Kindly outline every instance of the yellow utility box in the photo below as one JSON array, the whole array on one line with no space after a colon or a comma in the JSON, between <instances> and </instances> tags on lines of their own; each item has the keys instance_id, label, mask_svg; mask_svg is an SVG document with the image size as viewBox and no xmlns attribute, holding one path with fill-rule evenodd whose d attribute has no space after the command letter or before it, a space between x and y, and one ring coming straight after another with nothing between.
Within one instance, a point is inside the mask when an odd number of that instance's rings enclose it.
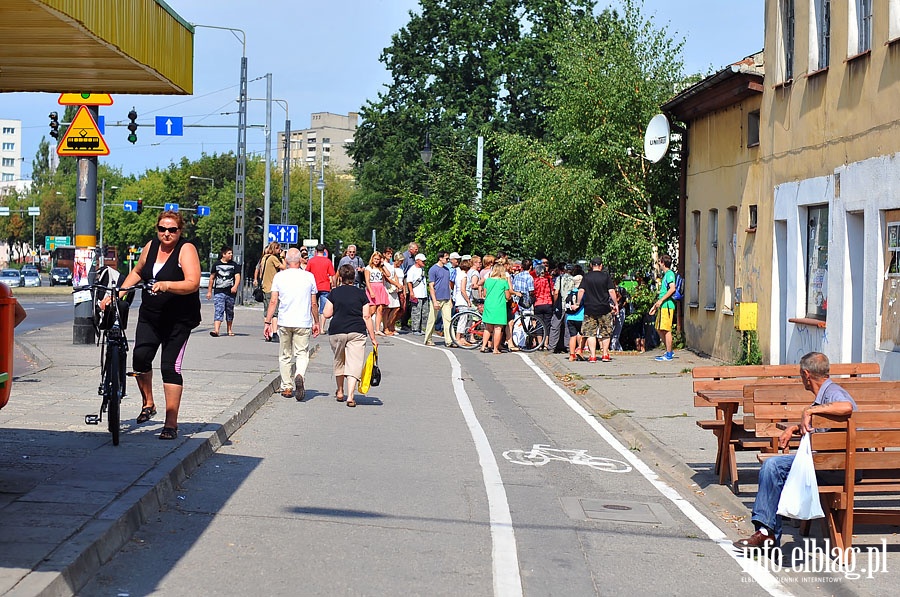
<instances>
[{"instance_id":1,"label":"yellow utility box","mask_svg":"<svg viewBox=\"0 0 900 597\"><path fill-rule=\"evenodd\" d=\"M757 330L757 303L744 302L736 304L734 310L734 324L736 329L742 331L753 331Z\"/></svg>"}]
</instances>

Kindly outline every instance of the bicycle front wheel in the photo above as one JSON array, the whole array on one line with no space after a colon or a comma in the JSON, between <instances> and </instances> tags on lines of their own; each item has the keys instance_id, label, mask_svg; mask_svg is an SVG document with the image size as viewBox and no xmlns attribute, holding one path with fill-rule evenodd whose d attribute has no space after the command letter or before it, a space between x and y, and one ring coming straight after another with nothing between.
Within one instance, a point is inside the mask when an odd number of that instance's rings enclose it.
<instances>
[{"instance_id":1,"label":"bicycle front wheel","mask_svg":"<svg viewBox=\"0 0 900 597\"><path fill-rule=\"evenodd\" d=\"M461 311L452 317L450 322L454 346L470 350L480 347L482 340L484 329L484 325L480 314L473 311Z\"/></svg>"},{"instance_id":2,"label":"bicycle front wheel","mask_svg":"<svg viewBox=\"0 0 900 597\"><path fill-rule=\"evenodd\" d=\"M543 321L534 315L529 313L525 313L517 317L514 322L513 331L513 339L516 346L523 352L533 352L543 345L546 339L546 330Z\"/></svg>"},{"instance_id":3,"label":"bicycle front wheel","mask_svg":"<svg viewBox=\"0 0 900 597\"><path fill-rule=\"evenodd\" d=\"M107 344L106 371L106 381L104 385L105 393L104 400L107 404L107 412L108 428L112 437L113 446L119 445L120 433L120 405L124 384L123 376L125 363L120 352L120 348L113 344Z\"/></svg>"}]
</instances>

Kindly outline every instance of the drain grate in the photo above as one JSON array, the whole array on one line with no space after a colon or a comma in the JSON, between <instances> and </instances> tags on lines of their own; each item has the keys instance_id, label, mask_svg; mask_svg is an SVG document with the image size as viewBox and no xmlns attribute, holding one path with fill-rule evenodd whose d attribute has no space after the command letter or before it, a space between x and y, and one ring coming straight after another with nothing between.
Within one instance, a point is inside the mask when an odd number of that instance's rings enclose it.
<instances>
[{"instance_id":1,"label":"drain grate","mask_svg":"<svg viewBox=\"0 0 900 597\"><path fill-rule=\"evenodd\" d=\"M595 499L571 497L565 497L560 499L564 510L571 519L582 520L626 522L659 525L673 525L674 521L662 505L651 502L633 502L604 499Z\"/></svg>"}]
</instances>

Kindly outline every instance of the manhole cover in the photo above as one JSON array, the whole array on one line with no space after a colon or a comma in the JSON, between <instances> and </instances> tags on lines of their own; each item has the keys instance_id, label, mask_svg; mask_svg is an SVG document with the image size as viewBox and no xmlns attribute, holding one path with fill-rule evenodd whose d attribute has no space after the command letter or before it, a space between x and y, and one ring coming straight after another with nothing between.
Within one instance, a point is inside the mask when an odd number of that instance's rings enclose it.
<instances>
[{"instance_id":1,"label":"manhole cover","mask_svg":"<svg viewBox=\"0 0 900 597\"><path fill-rule=\"evenodd\" d=\"M560 499L566 514L576 520L586 520L627 522L660 525L673 525L674 521L665 509L660 504L654 503L616 501L605 499L598 499L566 497Z\"/></svg>"}]
</instances>

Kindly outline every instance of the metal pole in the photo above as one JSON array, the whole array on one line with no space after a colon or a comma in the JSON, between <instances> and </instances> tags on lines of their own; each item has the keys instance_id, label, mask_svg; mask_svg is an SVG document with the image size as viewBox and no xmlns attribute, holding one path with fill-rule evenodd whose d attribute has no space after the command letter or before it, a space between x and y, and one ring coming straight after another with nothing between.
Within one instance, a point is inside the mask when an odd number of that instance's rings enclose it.
<instances>
[{"instance_id":1,"label":"metal pole","mask_svg":"<svg viewBox=\"0 0 900 597\"><path fill-rule=\"evenodd\" d=\"M320 175L319 185L320 193L320 230L319 243L324 243L324 191L325 187L324 180L324 165L323 169Z\"/></svg>"},{"instance_id":2,"label":"metal pole","mask_svg":"<svg viewBox=\"0 0 900 597\"><path fill-rule=\"evenodd\" d=\"M247 83L247 57L242 55L241 62L240 93L236 171L236 179L235 190L236 194L233 232L234 238L234 257L244 270L246 267L244 257L244 228L246 169ZM237 296L238 304L243 305L243 288ZM246 278L242 274L242 280Z\"/></svg>"},{"instance_id":3,"label":"metal pole","mask_svg":"<svg viewBox=\"0 0 900 597\"><path fill-rule=\"evenodd\" d=\"M266 115L265 138L265 167L264 190L264 218L262 234L262 251L264 252L267 244L270 219L271 168L271 141L272 95L272 73L266 73Z\"/></svg>"},{"instance_id":4,"label":"metal pole","mask_svg":"<svg viewBox=\"0 0 900 597\"><path fill-rule=\"evenodd\" d=\"M288 224L289 214L290 181L291 159L291 122L287 115L287 107L286 109L285 134L283 170L282 205L281 223L284 225Z\"/></svg>"},{"instance_id":5,"label":"metal pole","mask_svg":"<svg viewBox=\"0 0 900 597\"><path fill-rule=\"evenodd\" d=\"M314 164L310 162L309 167L310 172L309 181L309 229L308 238L312 238L312 216L313 212L312 208L313 198L313 180Z\"/></svg>"},{"instance_id":6,"label":"metal pole","mask_svg":"<svg viewBox=\"0 0 900 597\"><path fill-rule=\"evenodd\" d=\"M77 157L76 201L75 212L75 236L74 243L76 248L95 248L97 244L97 157ZM73 331L73 344L93 344L95 340L93 321L93 306L90 300L79 293L75 297ZM95 122L98 116L98 107L88 107ZM92 280L95 272L92 262L88 275L88 280Z\"/></svg>"},{"instance_id":7,"label":"metal pole","mask_svg":"<svg viewBox=\"0 0 900 597\"><path fill-rule=\"evenodd\" d=\"M105 179L103 179L101 185L100 218L100 225L98 249L102 259L101 263L105 265L104 238L104 224L105 202Z\"/></svg>"}]
</instances>

